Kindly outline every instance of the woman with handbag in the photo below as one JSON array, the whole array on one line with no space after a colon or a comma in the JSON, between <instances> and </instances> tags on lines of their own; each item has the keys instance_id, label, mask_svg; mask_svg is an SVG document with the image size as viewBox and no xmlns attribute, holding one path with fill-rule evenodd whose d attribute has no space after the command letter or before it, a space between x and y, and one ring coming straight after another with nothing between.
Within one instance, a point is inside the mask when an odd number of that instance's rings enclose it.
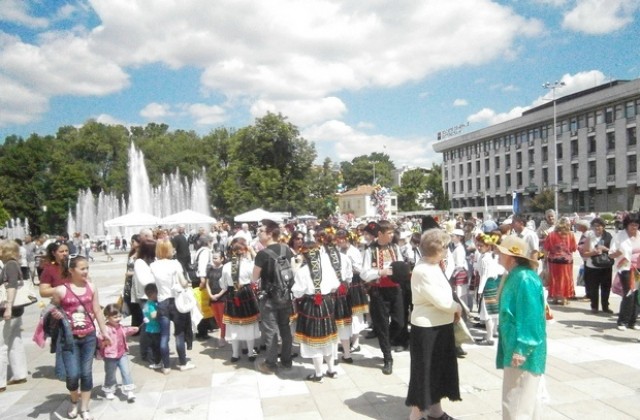
<instances>
[{"instance_id":1,"label":"woman with handbag","mask_svg":"<svg viewBox=\"0 0 640 420\"><path fill-rule=\"evenodd\" d=\"M548 269L548 285L549 295L556 304L568 305L569 299L575 296L575 292L573 270L573 254L577 249L577 245L575 237L572 232L570 222L568 218L562 216L558 221L553 231L549 233L544 242L545 257Z\"/></svg>"},{"instance_id":2,"label":"woman with handbag","mask_svg":"<svg viewBox=\"0 0 640 420\"><path fill-rule=\"evenodd\" d=\"M181 313L176 306L176 298L179 293L190 293L193 298L190 283L184 276L182 266L177 260L173 259L174 249L169 239L157 241L156 250L156 260L150 266L158 291L158 320L161 329L160 344L160 350L164 374L169 374L171 370L169 354L169 346L170 326L173 321L176 350L178 357L178 370L183 371L194 369L195 365L187 361L186 352L185 333L191 326L191 318L189 313Z\"/></svg>"},{"instance_id":3,"label":"woman with handbag","mask_svg":"<svg viewBox=\"0 0 640 420\"><path fill-rule=\"evenodd\" d=\"M590 222L591 230L585 233L584 247L581 251L581 255L585 261L584 274L586 293L590 300L591 304L591 312L598 313L599 301L601 301L602 311L609 314L614 313L609 307L609 298L612 281L612 268L614 260L608 254L612 239L612 235L605 230L605 223L603 219L599 218L595 218Z\"/></svg>"},{"instance_id":4,"label":"woman with handbag","mask_svg":"<svg viewBox=\"0 0 640 420\"><path fill-rule=\"evenodd\" d=\"M614 265L620 280L623 290L622 298L617 323L617 328L625 331L627 327L633 329L640 329L636 324L637 312L637 292L633 273L637 272L640 253L640 214L636 213L628 213L623 220L623 229L619 231L613 240L608 254L615 259Z\"/></svg>"},{"instance_id":5,"label":"woman with handbag","mask_svg":"<svg viewBox=\"0 0 640 420\"><path fill-rule=\"evenodd\" d=\"M462 307L454 301L451 287L441 267L441 263L446 259L450 236L444 231L434 227L424 232L420 241L421 258L414 267L411 279L413 306L411 317L410 346L410 380L405 404L411 407L410 420L426 419L431 420L440 419L444 420L453 419L442 410L441 399L446 398L452 401L460 400L458 368L454 335L454 322L460 322Z\"/></svg>"},{"instance_id":6,"label":"woman with handbag","mask_svg":"<svg viewBox=\"0 0 640 420\"><path fill-rule=\"evenodd\" d=\"M5 240L0 243L0 258L4 264L0 277L0 287L6 288L6 301L0 303L0 309L2 313L2 319L0 319L0 392L4 392L7 385L19 384L27 381L28 372L26 355L21 335L22 325L22 316L25 308L14 306L15 299L19 282L22 278L20 266L17 260L19 256L19 246L15 241ZM8 368L11 368L12 375L11 379L7 381Z\"/></svg>"}]
</instances>

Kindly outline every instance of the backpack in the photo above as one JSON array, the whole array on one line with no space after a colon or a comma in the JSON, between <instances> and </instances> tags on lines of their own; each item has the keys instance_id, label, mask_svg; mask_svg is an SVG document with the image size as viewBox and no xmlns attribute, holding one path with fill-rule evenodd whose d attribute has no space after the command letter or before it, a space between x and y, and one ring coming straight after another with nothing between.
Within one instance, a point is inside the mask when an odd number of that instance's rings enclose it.
<instances>
[{"instance_id":1,"label":"backpack","mask_svg":"<svg viewBox=\"0 0 640 420\"><path fill-rule=\"evenodd\" d=\"M294 281L294 276L290 261L286 256L286 246L281 244L279 254L276 254L271 248L264 248L265 252L275 261L274 268L274 280L265 286L264 289L268 297L278 304L286 303L291 301L291 291Z\"/></svg>"}]
</instances>

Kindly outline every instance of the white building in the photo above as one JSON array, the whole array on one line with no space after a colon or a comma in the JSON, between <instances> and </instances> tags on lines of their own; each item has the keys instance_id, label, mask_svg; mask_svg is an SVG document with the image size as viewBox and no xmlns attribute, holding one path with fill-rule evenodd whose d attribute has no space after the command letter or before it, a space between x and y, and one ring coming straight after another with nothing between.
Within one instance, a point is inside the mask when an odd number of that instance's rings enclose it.
<instances>
[{"instance_id":1,"label":"white building","mask_svg":"<svg viewBox=\"0 0 640 420\"><path fill-rule=\"evenodd\" d=\"M347 214L351 213L355 218L373 218L378 216L372 200L371 195L375 187L368 185L362 185L350 190L348 190L338 195L338 205L342 214ZM398 213L397 202L397 196L394 192L389 192L386 197L386 210L389 217L393 217Z\"/></svg>"}]
</instances>

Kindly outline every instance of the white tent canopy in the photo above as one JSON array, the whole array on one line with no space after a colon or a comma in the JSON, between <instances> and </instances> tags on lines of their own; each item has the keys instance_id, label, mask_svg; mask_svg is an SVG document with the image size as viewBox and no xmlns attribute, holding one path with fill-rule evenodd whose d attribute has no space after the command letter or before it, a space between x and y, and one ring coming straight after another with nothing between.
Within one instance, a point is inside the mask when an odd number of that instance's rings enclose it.
<instances>
[{"instance_id":1,"label":"white tent canopy","mask_svg":"<svg viewBox=\"0 0 640 420\"><path fill-rule=\"evenodd\" d=\"M261 208L258 208L235 216L234 219L237 222L256 222L260 221L264 219L268 219L277 222L282 222L283 220L282 216L278 213L269 212Z\"/></svg>"},{"instance_id":2,"label":"white tent canopy","mask_svg":"<svg viewBox=\"0 0 640 420\"><path fill-rule=\"evenodd\" d=\"M104 226L108 228L115 227L119 227L154 226L160 224L160 218L147 213L139 212L132 212L125 215L112 219L108 220L104 222Z\"/></svg>"},{"instance_id":3,"label":"white tent canopy","mask_svg":"<svg viewBox=\"0 0 640 420\"><path fill-rule=\"evenodd\" d=\"M192 224L212 224L217 223L216 219L205 214L201 213L189 209L168 216L160 220L160 224L165 225Z\"/></svg>"}]
</instances>

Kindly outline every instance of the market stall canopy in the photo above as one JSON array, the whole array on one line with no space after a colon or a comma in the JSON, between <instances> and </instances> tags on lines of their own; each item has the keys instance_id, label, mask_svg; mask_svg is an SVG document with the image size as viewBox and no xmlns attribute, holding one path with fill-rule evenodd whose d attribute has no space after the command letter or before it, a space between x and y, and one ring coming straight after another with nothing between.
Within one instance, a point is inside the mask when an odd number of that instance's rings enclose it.
<instances>
[{"instance_id":1,"label":"market stall canopy","mask_svg":"<svg viewBox=\"0 0 640 420\"><path fill-rule=\"evenodd\" d=\"M165 225L192 224L212 224L217 223L216 219L205 214L197 212L193 210L188 209L183 211L170 215L160 220L160 224Z\"/></svg>"},{"instance_id":2,"label":"market stall canopy","mask_svg":"<svg viewBox=\"0 0 640 420\"><path fill-rule=\"evenodd\" d=\"M267 219L277 222L282 222L283 218L281 214L267 211L261 208L258 208L241 214L234 217L234 221L239 222L257 222L262 220Z\"/></svg>"},{"instance_id":3,"label":"market stall canopy","mask_svg":"<svg viewBox=\"0 0 640 420\"><path fill-rule=\"evenodd\" d=\"M104 222L104 227L110 228L111 227L118 227L155 226L159 224L161 219L153 215L147 213L139 212L132 212L113 219L108 220Z\"/></svg>"}]
</instances>

